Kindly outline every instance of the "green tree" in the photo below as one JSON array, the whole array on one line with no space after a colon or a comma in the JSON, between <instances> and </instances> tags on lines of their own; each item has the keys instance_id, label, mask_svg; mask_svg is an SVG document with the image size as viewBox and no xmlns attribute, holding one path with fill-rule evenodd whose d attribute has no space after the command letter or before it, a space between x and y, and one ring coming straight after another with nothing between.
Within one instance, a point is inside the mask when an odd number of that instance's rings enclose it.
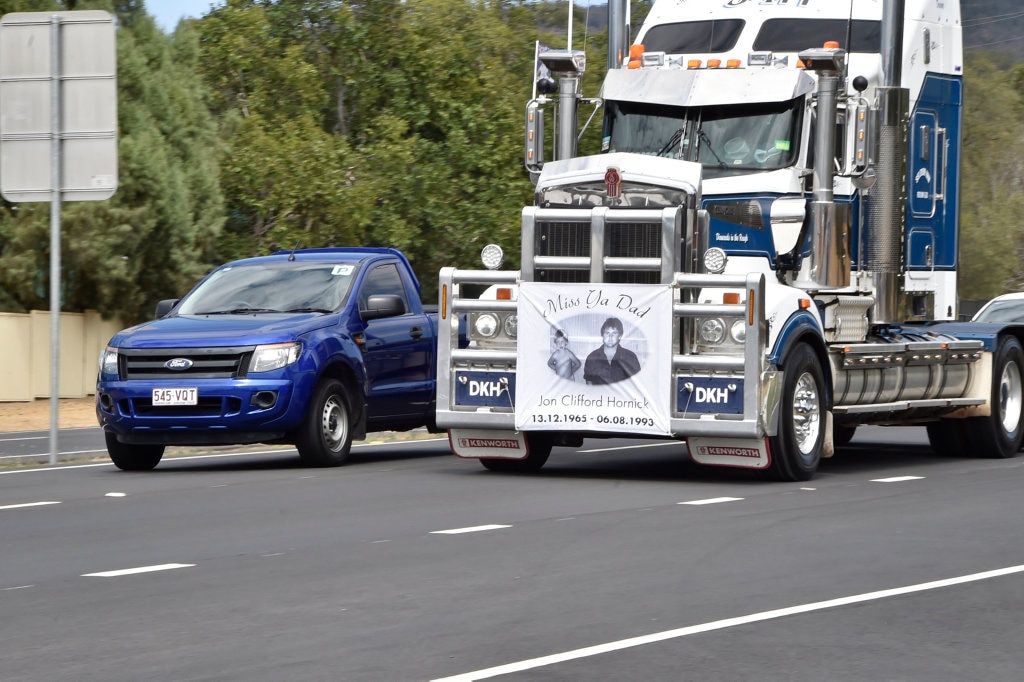
<instances>
[{"instance_id":1,"label":"green tree","mask_svg":"<svg viewBox=\"0 0 1024 682\"><path fill-rule=\"evenodd\" d=\"M988 298L1011 289L1024 289L1021 264L1024 254L1024 228L1018 219L1024 210L1024 143L1020 135L1024 120L1022 113L1022 93L1013 86L1010 72L999 68L985 53L969 53L966 66L965 122L962 148L960 220L960 297L968 299Z\"/></svg>"},{"instance_id":2,"label":"green tree","mask_svg":"<svg viewBox=\"0 0 1024 682\"><path fill-rule=\"evenodd\" d=\"M62 310L94 309L106 315L119 315L128 321L148 318L157 299L183 294L215 259L214 245L223 221L224 209L218 176L216 127L206 104L206 90L196 75L197 37L187 26L170 37L159 31L140 3L118 3L117 59L118 63L119 188L108 201L64 203L62 207ZM48 308L49 204L4 205L0 213L0 306L17 311ZM75 9L114 9L109 2L78 2ZM48 3L50 10L63 9L55 3Z\"/></svg>"}]
</instances>

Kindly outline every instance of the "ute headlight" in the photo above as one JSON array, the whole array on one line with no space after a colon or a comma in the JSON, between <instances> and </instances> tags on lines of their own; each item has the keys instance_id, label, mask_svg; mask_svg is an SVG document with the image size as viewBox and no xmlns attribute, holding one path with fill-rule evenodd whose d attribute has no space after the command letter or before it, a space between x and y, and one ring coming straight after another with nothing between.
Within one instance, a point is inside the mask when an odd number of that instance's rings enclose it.
<instances>
[{"instance_id":1,"label":"ute headlight","mask_svg":"<svg viewBox=\"0 0 1024 682\"><path fill-rule=\"evenodd\" d=\"M496 270L502 266L504 257L503 250L496 244L488 244L481 250L481 257L484 267L489 270Z\"/></svg>"},{"instance_id":2,"label":"ute headlight","mask_svg":"<svg viewBox=\"0 0 1024 682\"><path fill-rule=\"evenodd\" d=\"M516 338L517 336L518 319L516 314L512 314L504 319L503 329L506 335L511 338Z\"/></svg>"},{"instance_id":3,"label":"ute headlight","mask_svg":"<svg viewBox=\"0 0 1024 682\"><path fill-rule=\"evenodd\" d=\"M499 322L496 316L491 313L483 313L476 316L474 320L474 328L477 334L486 338L491 338L497 334L499 327Z\"/></svg>"},{"instance_id":4,"label":"ute headlight","mask_svg":"<svg viewBox=\"0 0 1024 682\"><path fill-rule=\"evenodd\" d=\"M99 372L104 375L119 376L118 357L118 348L108 346L101 354L99 358Z\"/></svg>"},{"instance_id":5,"label":"ute headlight","mask_svg":"<svg viewBox=\"0 0 1024 682\"><path fill-rule=\"evenodd\" d=\"M742 344L745 342L746 328L746 323L742 320L735 320L730 328L730 335L733 341L738 344Z\"/></svg>"},{"instance_id":6,"label":"ute headlight","mask_svg":"<svg viewBox=\"0 0 1024 682\"><path fill-rule=\"evenodd\" d=\"M709 318L703 320L700 325L699 332L701 341L710 345L717 345L723 342L725 338L726 330L725 324L721 319L715 318Z\"/></svg>"},{"instance_id":7,"label":"ute headlight","mask_svg":"<svg viewBox=\"0 0 1024 682\"><path fill-rule=\"evenodd\" d=\"M256 347L249 364L248 373L266 372L282 368L295 362L299 357L301 350L301 342L289 342L276 344L260 345Z\"/></svg>"},{"instance_id":8,"label":"ute headlight","mask_svg":"<svg viewBox=\"0 0 1024 682\"><path fill-rule=\"evenodd\" d=\"M727 256L724 250L718 247L711 247L704 253L703 262L706 271L712 274L719 274L724 271L727 261Z\"/></svg>"}]
</instances>

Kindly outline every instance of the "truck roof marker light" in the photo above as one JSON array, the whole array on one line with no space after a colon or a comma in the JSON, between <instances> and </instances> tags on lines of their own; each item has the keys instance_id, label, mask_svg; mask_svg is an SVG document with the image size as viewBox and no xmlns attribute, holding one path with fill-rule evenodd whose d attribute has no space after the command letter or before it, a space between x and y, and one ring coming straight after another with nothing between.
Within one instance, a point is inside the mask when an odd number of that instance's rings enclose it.
<instances>
[{"instance_id":1,"label":"truck roof marker light","mask_svg":"<svg viewBox=\"0 0 1024 682\"><path fill-rule=\"evenodd\" d=\"M722 63L721 59L708 59L708 68L717 68L721 67Z\"/></svg>"},{"instance_id":2,"label":"truck roof marker light","mask_svg":"<svg viewBox=\"0 0 1024 682\"><path fill-rule=\"evenodd\" d=\"M629 49L629 60L627 66L630 69L636 69L641 67L643 54L645 49L643 44L632 44Z\"/></svg>"},{"instance_id":3,"label":"truck roof marker light","mask_svg":"<svg viewBox=\"0 0 1024 682\"><path fill-rule=\"evenodd\" d=\"M496 300L512 300L512 292L511 288L505 287L501 287L496 289Z\"/></svg>"},{"instance_id":4,"label":"truck roof marker light","mask_svg":"<svg viewBox=\"0 0 1024 682\"><path fill-rule=\"evenodd\" d=\"M734 69L741 68L742 64L741 60L737 59L729 59L726 64L727 68Z\"/></svg>"},{"instance_id":5,"label":"truck roof marker light","mask_svg":"<svg viewBox=\"0 0 1024 682\"><path fill-rule=\"evenodd\" d=\"M687 62L687 67L690 69L698 69L702 68L702 61L698 59L692 59Z\"/></svg>"},{"instance_id":6,"label":"truck roof marker light","mask_svg":"<svg viewBox=\"0 0 1024 682\"><path fill-rule=\"evenodd\" d=\"M822 45L826 49L839 49L841 44L837 41L827 41Z\"/></svg>"}]
</instances>

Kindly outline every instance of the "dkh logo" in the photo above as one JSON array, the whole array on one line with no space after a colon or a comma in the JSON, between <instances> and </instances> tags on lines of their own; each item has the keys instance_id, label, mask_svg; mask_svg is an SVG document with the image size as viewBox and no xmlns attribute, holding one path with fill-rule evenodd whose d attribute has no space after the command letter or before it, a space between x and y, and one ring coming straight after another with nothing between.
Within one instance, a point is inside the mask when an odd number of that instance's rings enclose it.
<instances>
[{"instance_id":1,"label":"dkh logo","mask_svg":"<svg viewBox=\"0 0 1024 682\"><path fill-rule=\"evenodd\" d=\"M483 396L488 397L501 395L506 389L505 383L497 381L491 382L471 380L469 383L469 396Z\"/></svg>"},{"instance_id":2,"label":"dkh logo","mask_svg":"<svg viewBox=\"0 0 1024 682\"><path fill-rule=\"evenodd\" d=\"M724 387L716 388L696 387L694 393L694 398L696 402L701 403L713 403L711 404L726 403L729 401L729 389Z\"/></svg>"}]
</instances>

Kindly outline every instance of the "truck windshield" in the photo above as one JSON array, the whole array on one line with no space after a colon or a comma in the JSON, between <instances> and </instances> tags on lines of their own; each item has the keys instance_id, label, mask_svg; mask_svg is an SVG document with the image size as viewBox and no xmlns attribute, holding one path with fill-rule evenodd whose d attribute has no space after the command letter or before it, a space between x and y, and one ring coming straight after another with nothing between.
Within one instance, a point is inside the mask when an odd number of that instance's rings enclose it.
<instances>
[{"instance_id":1,"label":"truck windshield","mask_svg":"<svg viewBox=\"0 0 1024 682\"><path fill-rule=\"evenodd\" d=\"M603 152L630 152L696 161L704 165L706 177L743 172L779 169L793 165L797 158L802 108L800 99L787 102L737 106L690 108L645 105L640 103L606 102L606 131L602 148Z\"/></svg>"},{"instance_id":2,"label":"truck windshield","mask_svg":"<svg viewBox=\"0 0 1024 682\"><path fill-rule=\"evenodd\" d=\"M315 263L288 262L280 263L224 267L215 271L182 301L176 313L183 315L239 314L293 312L331 312L339 309L345 301L359 265L354 263Z\"/></svg>"}]
</instances>

